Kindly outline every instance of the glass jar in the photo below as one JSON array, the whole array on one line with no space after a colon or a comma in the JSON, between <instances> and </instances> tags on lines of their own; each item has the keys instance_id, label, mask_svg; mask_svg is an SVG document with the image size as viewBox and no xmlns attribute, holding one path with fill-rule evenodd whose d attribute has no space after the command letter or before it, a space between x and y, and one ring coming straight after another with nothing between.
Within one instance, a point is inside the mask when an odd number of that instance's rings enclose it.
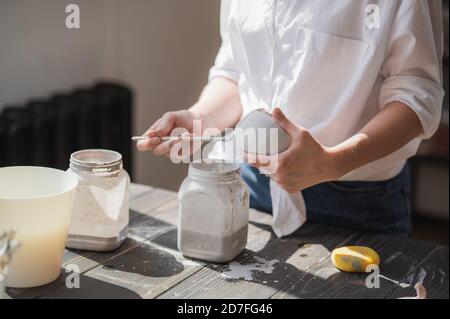
<instances>
[{"instance_id":1,"label":"glass jar","mask_svg":"<svg viewBox=\"0 0 450 319\"><path fill-rule=\"evenodd\" d=\"M178 249L184 256L215 262L227 262L239 255L246 248L249 216L249 194L246 186L239 175L239 165L224 163L191 163L189 169L188 176L183 182L180 188L179 195Z\"/></svg>"},{"instance_id":2,"label":"glass jar","mask_svg":"<svg viewBox=\"0 0 450 319\"><path fill-rule=\"evenodd\" d=\"M98 149L91 149L78 151L72 154L68 171L78 177L78 185L75 196L71 221L69 225L66 247L84 250L101 251L110 251L119 247L127 236L129 217L129 189L130 179L127 173L122 167L122 157L120 153L114 151Z\"/></svg>"}]
</instances>

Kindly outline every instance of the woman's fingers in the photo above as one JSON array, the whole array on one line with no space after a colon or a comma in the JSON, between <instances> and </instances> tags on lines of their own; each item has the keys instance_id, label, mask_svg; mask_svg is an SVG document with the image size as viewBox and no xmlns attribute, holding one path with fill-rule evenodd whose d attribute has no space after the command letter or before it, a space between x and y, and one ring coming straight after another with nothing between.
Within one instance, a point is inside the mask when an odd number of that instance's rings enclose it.
<instances>
[{"instance_id":1,"label":"woman's fingers","mask_svg":"<svg viewBox=\"0 0 450 319\"><path fill-rule=\"evenodd\" d=\"M153 153L156 155L164 155L170 152L171 147L177 142L172 140L173 141L168 140L161 143L153 148Z\"/></svg>"},{"instance_id":2,"label":"woman's fingers","mask_svg":"<svg viewBox=\"0 0 450 319\"><path fill-rule=\"evenodd\" d=\"M139 151L145 151L152 150L158 145L162 142L161 141L159 137L152 137L145 140L141 140L137 142L137 147Z\"/></svg>"},{"instance_id":3,"label":"woman's fingers","mask_svg":"<svg viewBox=\"0 0 450 319\"><path fill-rule=\"evenodd\" d=\"M169 150L165 155L172 159L174 161L179 161L183 160L191 155L193 147L193 142L188 140L179 140L181 141L176 141L170 145L170 149ZM181 137L188 137L192 135L192 134L188 132L181 133Z\"/></svg>"},{"instance_id":4,"label":"woman's fingers","mask_svg":"<svg viewBox=\"0 0 450 319\"><path fill-rule=\"evenodd\" d=\"M161 120L161 118L158 119L158 120L154 122L154 123L145 133L145 135L147 135L151 133L153 131L159 127Z\"/></svg>"},{"instance_id":5,"label":"woman's fingers","mask_svg":"<svg viewBox=\"0 0 450 319\"><path fill-rule=\"evenodd\" d=\"M245 162L246 162L250 165L257 168L266 167L270 166L270 161L271 157L266 155L254 154L247 153L243 152L243 158Z\"/></svg>"},{"instance_id":6,"label":"woman's fingers","mask_svg":"<svg viewBox=\"0 0 450 319\"><path fill-rule=\"evenodd\" d=\"M273 110L272 114L274 119L276 123L284 129L288 134L292 134L296 132L298 129L297 125L290 121L286 116L281 110L278 106Z\"/></svg>"},{"instance_id":7,"label":"woman's fingers","mask_svg":"<svg viewBox=\"0 0 450 319\"><path fill-rule=\"evenodd\" d=\"M138 150L143 151L153 150L155 154L162 155L166 153L165 151L168 147L166 142L162 143L160 137L169 135L173 127L176 120L176 116L170 112L165 114L160 118L156 121L152 125L143 135L149 137L148 139L139 141L137 142L137 146Z\"/></svg>"},{"instance_id":8,"label":"woman's fingers","mask_svg":"<svg viewBox=\"0 0 450 319\"><path fill-rule=\"evenodd\" d=\"M176 115L170 112L169 112L165 114L147 131L148 135L153 137L156 136L168 136L174 127L176 120Z\"/></svg>"},{"instance_id":9,"label":"woman's fingers","mask_svg":"<svg viewBox=\"0 0 450 319\"><path fill-rule=\"evenodd\" d=\"M154 137L158 136L154 134L155 130L157 130L159 128L161 120L161 118L160 118L154 122L145 132L142 136Z\"/></svg>"},{"instance_id":10,"label":"woman's fingers","mask_svg":"<svg viewBox=\"0 0 450 319\"><path fill-rule=\"evenodd\" d=\"M152 124L150 128L143 134L143 136L154 137L168 136L174 127L174 126L176 122L176 115L170 112L168 112Z\"/></svg>"}]
</instances>

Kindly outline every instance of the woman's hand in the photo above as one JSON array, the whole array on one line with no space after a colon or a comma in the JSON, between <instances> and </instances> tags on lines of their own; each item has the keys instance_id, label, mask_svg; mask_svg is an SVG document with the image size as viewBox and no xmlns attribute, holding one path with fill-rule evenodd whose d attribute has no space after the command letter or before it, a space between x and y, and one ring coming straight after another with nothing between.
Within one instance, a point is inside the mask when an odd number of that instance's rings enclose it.
<instances>
[{"instance_id":1,"label":"woman's hand","mask_svg":"<svg viewBox=\"0 0 450 319\"><path fill-rule=\"evenodd\" d=\"M260 171L268 176L282 187L287 193L294 193L322 182L338 179L339 175L335 168L333 152L328 148L322 145L305 129L291 122L282 112L278 107L273 112L273 116L275 120L290 136L291 140L289 148L285 151L279 154L269 156L263 155L245 154L246 161L251 165L260 169Z\"/></svg>"},{"instance_id":2,"label":"woman's hand","mask_svg":"<svg viewBox=\"0 0 450 319\"><path fill-rule=\"evenodd\" d=\"M331 147L322 146L307 130L289 121L278 108L274 110L273 116L276 121L291 137L291 143L289 149L280 154L271 156L256 156L247 154L247 161L268 175L284 189L288 192L293 193L322 182L336 180L348 173L360 167L393 153L416 137L424 132L419 118L411 108L402 102L395 101L388 104L356 134L336 145Z\"/></svg>"},{"instance_id":3,"label":"woman's hand","mask_svg":"<svg viewBox=\"0 0 450 319\"><path fill-rule=\"evenodd\" d=\"M203 91L198 101L188 110L183 110L166 113L159 119L143 134L150 139L140 141L136 144L139 151L147 151L151 150L154 154L170 156L171 150L178 154L177 150L181 150L183 145L178 145L181 147L173 148L177 144L183 144L180 142L166 141L162 142L159 137L172 135L171 133L178 135L183 134L183 132L172 132L175 128L184 129L186 134L193 133L194 120L199 120L199 132L195 132L196 135L210 135L211 131L205 132L209 128L214 128L222 132L225 128L232 127L238 122L242 109L237 84L230 80L220 77L216 77L210 81ZM189 150L191 154L199 148L199 143L191 143Z\"/></svg>"},{"instance_id":4,"label":"woman's hand","mask_svg":"<svg viewBox=\"0 0 450 319\"><path fill-rule=\"evenodd\" d=\"M166 136L170 136L171 133L175 128L184 129L188 132L192 133L193 127L193 121L197 119L195 115L190 110L179 110L181 111L167 112L152 125L143 135L148 137L150 139L138 141L137 146L138 150L143 151L151 150L156 155L169 155L172 147L174 146L175 142L171 141L164 141L163 143L159 137Z\"/></svg>"}]
</instances>

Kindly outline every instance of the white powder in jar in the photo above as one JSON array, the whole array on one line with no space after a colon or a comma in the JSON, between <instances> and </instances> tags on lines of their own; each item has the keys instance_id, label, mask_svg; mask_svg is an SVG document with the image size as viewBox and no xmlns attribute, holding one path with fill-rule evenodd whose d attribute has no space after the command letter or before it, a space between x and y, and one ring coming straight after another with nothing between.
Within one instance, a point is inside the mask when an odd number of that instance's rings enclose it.
<instances>
[{"instance_id":1,"label":"white powder in jar","mask_svg":"<svg viewBox=\"0 0 450 319\"><path fill-rule=\"evenodd\" d=\"M69 226L67 247L91 250L109 250L117 248L126 236L129 217L129 176L122 168L121 154L112 151L102 150L84 150L72 154L70 167L67 171L77 176L79 184L76 191L71 221Z\"/></svg>"},{"instance_id":2,"label":"white powder in jar","mask_svg":"<svg viewBox=\"0 0 450 319\"><path fill-rule=\"evenodd\" d=\"M188 176L183 183L179 192L179 201L178 247L183 255L194 258L216 262L226 262L232 260L244 250L247 242L247 237L249 210L248 191L239 174L239 166L235 164L219 163L191 163Z\"/></svg>"}]
</instances>

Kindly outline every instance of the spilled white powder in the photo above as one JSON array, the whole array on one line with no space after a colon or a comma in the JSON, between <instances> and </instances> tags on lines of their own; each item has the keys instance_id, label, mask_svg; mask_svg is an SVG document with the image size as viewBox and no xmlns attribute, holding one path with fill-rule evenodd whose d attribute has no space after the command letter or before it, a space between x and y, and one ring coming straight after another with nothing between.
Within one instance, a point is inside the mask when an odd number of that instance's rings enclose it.
<instances>
[{"instance_id":1,"label":"spilled white powder","mask_svg":"<svg viewBox=\"0 0 450 319\"><path fill-rule=\"evenodd\" d=\"M238 262L234 261L229 264L229 270L224 271L221 276L227 279L243 279L247 281L251 281L254 279L254 275L258 272L262 272L268 274L272 273L275 267L275 264L279 263L278 259L269 260L256 256L254 258L256 262L249 264L243 265Z\"/></svg>"}]
</instances>

